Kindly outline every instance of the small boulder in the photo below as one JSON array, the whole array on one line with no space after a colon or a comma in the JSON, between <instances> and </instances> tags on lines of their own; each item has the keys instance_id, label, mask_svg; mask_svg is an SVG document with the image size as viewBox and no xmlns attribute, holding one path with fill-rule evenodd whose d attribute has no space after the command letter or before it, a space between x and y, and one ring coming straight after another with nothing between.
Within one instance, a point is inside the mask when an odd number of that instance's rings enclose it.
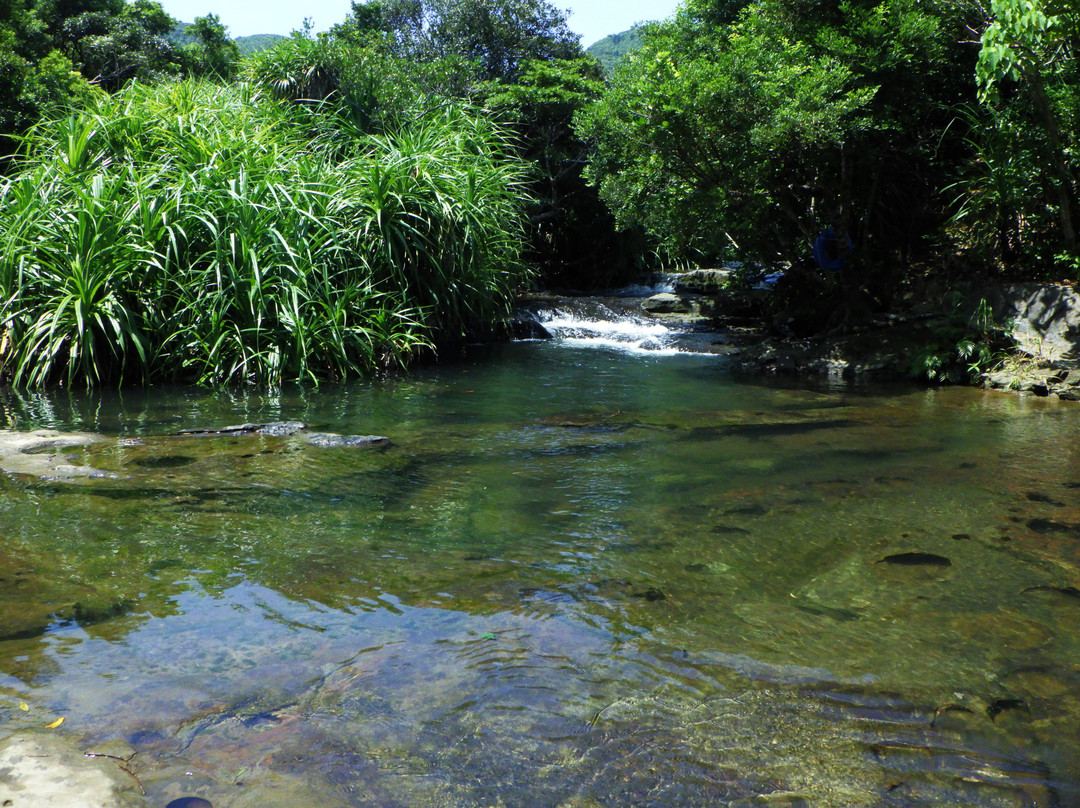
<instances>
[{"instance_id":1,"label":"small boulder","mask_svg":"<svg viewBox=\"0 0 1080 808\"><path fill-rule=\"evenodd\" d=\"M677 293L712 294L725 290L731 285L734 275L734 270L725 268L701 268L678 274L675 278L674 288Z\"/></svg>"},{"instance_id":2,"label":"small boulder","mask_svg":"<svg viewBox=\"0 0 1080 808\"><path fill-rule=\"evenodd\" d=\"M660 293L646 299L641 303L643 310L653 314L691 314L694 310L693 304L678 295L670 293Z\"/></svg>"}]
</instances>

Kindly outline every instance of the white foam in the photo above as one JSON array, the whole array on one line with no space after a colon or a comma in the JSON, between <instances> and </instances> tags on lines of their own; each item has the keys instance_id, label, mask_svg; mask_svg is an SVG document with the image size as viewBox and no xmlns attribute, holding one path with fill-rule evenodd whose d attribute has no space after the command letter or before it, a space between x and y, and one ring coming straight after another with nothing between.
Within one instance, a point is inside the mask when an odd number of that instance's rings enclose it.
<instances>
[{"instance_id":1,"label":"white foam","mask_svg":"<svg viewBox=\"0 0 1080 808\"><path fill-rule=\"evenodd\" d=\"M652 355L663 355L682 353L674 344L678 334L662 324L621 317L609 320L584 318L563 312L555 311L540 314L539 321L554 338L576 347L611 349L635 353L646 353Z\"/></svg>"}]
</instances>

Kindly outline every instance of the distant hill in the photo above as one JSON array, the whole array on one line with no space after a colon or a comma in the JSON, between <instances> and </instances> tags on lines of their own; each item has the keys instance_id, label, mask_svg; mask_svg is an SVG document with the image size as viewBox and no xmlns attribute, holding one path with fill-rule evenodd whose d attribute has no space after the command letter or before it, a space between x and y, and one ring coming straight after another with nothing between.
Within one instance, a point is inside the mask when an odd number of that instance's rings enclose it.
<instances>
[{"instance_id":1,"label":"distant hill","mask_svg":"<svg viewBox=\"0 0 1080 808\"><path fill-rule=\"evenodd\" d=\"M610 35L598 41L587 48L587 52L595 57L601 64L605 73L610 73L618 62L628 53L640 47L642 43L639 33L639 29L635 27L623 32Z\"/></svg>"},{"instance_id":2,"label":"distant hill","mask_svg":"<svg viewBox=\"0 0 1080 808\"><path fill-rule=\"evenodd\" d=\"M261 34L233 38L243 57L272 47L288 37L276 34ZM191 23L179 22L165 38L176 46L181 46L195 42L195 38L186 32Z\"/></svg>"},{"instance_id":3,"label":"distant hill","mask_svg":"<svg viewBox=\"0 0 1080 808\"><path fill-rule=\"evenodd\" d=\"M195 38L185 32L192 24L184 22L177 22L173 29L165 36L166 40L178 47L195 42Z\"/></svg>"},{"instance_id":4,"label":"distant hill","mask_svg":"<svg viewBox=\"0 0 1080 808\"><path fill-rule=\"evenodd\" d=\"M234 39L242 55L245 56L274 47L278 43L287 39L287 37L276 34L260 34L238 37Z\"/></svg>"}]
</instances>

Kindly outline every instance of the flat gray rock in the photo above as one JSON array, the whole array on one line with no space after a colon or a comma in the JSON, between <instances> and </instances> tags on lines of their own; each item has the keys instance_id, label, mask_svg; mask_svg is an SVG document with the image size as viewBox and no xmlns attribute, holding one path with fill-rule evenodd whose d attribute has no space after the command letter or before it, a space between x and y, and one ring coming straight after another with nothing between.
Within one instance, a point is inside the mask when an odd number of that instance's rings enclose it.
<instances>
[{"instance_id":1,"label":"flat gray rock","mask_svg":"<svg viewBox=\"0 0 1080 808\"><path fill-rule=\"evenodd\" d=\"M40 733L15 735L0 741L0 804L9 808L138 808L147 804L134 778L120 768L120 762L107 757L88 757L62 734L44 735L44 730Z\"/></svg>"}]
</instances>

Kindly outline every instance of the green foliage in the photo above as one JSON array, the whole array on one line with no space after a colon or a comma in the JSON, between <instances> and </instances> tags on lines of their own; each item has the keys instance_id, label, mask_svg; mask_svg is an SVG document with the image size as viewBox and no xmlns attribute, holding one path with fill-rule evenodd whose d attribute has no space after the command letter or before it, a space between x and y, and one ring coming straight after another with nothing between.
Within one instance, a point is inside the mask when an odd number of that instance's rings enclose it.
<instances>
[{"instance_id":1,"label":"green foliage","mask_svg":"<svg viewBox=\"0 0 1080 808\"><path fill-rule=\"evenodd\" d=\"M640 33L636 27L626 31L609 35L587 47L586 52L597 60L601 65L605 74L609 76L615 67L625 56L641 47L643 43Z\"/></svg>"},{"instance_id":2,"label":"green foliage","mask_svg":"<svg viewBox=\"0 0 1080 808\"><path fill-rule=\"evenodd\" d=\"M968 382L1002 364L1012 343L1005 326L994 321L991 309L985 298L979 300L973 310L966 308L962 295L953 292L947 301L949 310L945 318L933 327L930 342L912 361L911 376L921 377L933 382L952 383Z\"/></svg>"},{"instance_id":3,"label":"green foliage","mask_svg":"<svg viewBox=\"0 0 1080 808\"><path fill-rule=\"evenodd\" d=\"M176 51L164 36L172 30L174 22L154 0L137 0L133 3L94 5L72 16L49 18L47 5L43 11L49 28L54 31L58 48L67 55L86 78L106 91L113 92L131 81L151 82L176 75L179 69ZM51 8L55 12L60 8L58 3Z\"/></svg>"},{"instance_id":4,"label":"green foliage","mask_svg":"<svg viewBox=\"0 0 1080 808\"><path fill-rule=\"evenodd\" d=\"M0 159L12 152L17 136L37 120L66 107L84 105L100 90L114 91L131 80L152 81L175 76L181 68L175 47L165 38L175 24L158 3L151 0L39 0L0 0Z\"/></svg>"},{"instance_id":5,"label":"green foliage","mask_svg":"<svg viewBox=\"0 0 1080 808\"><path fill-rule=\"evenodd\" d=\"M858 273L850 288L871 287L875 296L893 284L888 269L918 257L928 245L925 237L946 222L950 212L939 190L953 180L963 151L948 129L952 108L974 95L970 77L975 61L956 48L975 12L965 4L908 0L814 2L812 14L805 0L764 0L751 4L713 0L688 0L672 21L643 27L644 46L619 64L604 97L578 118L579 132L597 144L589 172L622 224L640 223L672 258L711 262L736 257L756 262L808 262L814 237L827 227L852 237L854 252L845 262Z\"/></svg>"},{"instance_id":6,"label":"green foliage","mask_svg":"<svg viewBox=\"0 0 1080 808\"><path fill-rule=\"evenodd\" d=\"M574 112L599 96L601 78L596 62L584 54L561 12L542 0L499 0L492 2L373 0L353 6L353 15L328 38L313 40L299 37L253 63L253 74L260 84L294 99L340 97L351 111L349 124L362 131L374 131L413 116L419 100L431 105L446 97L463 99L491 110L515 135L516 151L533 166L529 186L530 260L541 269L545 282L580 288L616 282L634 268L637 242L614 231L614 219L582 176L588 146L571 130Z\"/></svg>"},{"instance_id":7,"label":"green foliage","mask_svg":"<svg viewBox=\"0 0 1080 808\"><path fill-rule=\"evenodd\" d=\"M236 77L241 54L238 45L228 38L227 30L216 15L210 14L204 17L196 18L195 22L184 30L184 36L191 40L180 47L180 57L184 67L184 74L193 77L204 77L227 81Z\"/></svg>"},{"instance_id":8,"label":"green foliage","mask_svg":"<svg viewBox=\"0 0 1080 808\"><path fill-rule=\"evenodd\" d=\"M1080 77L1076 65L1077 48L1080 43L1080 7L1070 0L994 0L983 32L976 72L980 96L989 118L987 141L991 141L999 130L1008 127L1016 154L1031 166L1024 179L1041 193L1027 196L1016 210L1017 221L1024 221L1023 232L1017 234L1028 247L1023 258L1049 264L1048 257L1056 253L1065 257L1060 269L1067 272L1071 257L1080 255L1075 210L1078 195L1076 149L1080 124L1075 112L1080 99ZM1015 259L1015 251L1002 251L999 258L1008 264ZM977 239L975 246L983 250L1000 246ZM968 193L975 198L982 189L977 184Z\"/></svg>"},{"instance_id":9,"label":"green foliage","mask_svg":"<svg viewBox=\"0 0 1080 808\"><path fill-rule=\"evenodd\" d=\"M1054 228L1052 217L1043 201L1040 175L1042 168L1038 154L1030 141L1025 138L1026 124L1007 111L992 113L972 108L961 112L956 125L966 127L973 159L962 169L959 179L946 190L955 192L955 212L950 224L954 235L981 264L987 265L996 261L1008 268L1024 266L1030 271L1041 245L1029 243L1033 230L1045 231Z\"/></svg>"},{"instance_id":10,"label":"green foliage","mask_svg":"<svg viewBox=\"0 0 1080 808\"><path fill-rule=\"evenodd\" d=\"M18 173L0 188L0 330L5 348L0 360L18 385L117 383L175 378L209 384L237 382L277 385L289 380L337 379L400 363L435 341L458 338L496 319L527 274L519 263L521 166L506 157L504 136L488 120L457 107L445 107L392 133L327 144L322 118L340 115L330 104L315 110L280 103L245 86L224 87L186 82L155 88L133 86L91 110L36 127Z\"/></svg>"},{"instance_id":11,"label":"green foliage","mask_svg":"<svg viewBox=\"0 0 1080 808\"><path fill-rule=\"evenodd\" d=\"M566 26L566 14L544 0L374 0L364 3L354 3L352 17L333 31L338 38L370 40L377 37L384 49L396 56L418 62L435 62L447 59L469 62L475 80L515 80L524 64L531 60L573 59L582 55L579 37Z\"/></svg>"},{"instance_id":12,"label":"green foliage","mask_svg":"<svg viewBox=\"0 0 1080 808\"><path fill-rule=\"evenodd\" d=\"M537 59L525 64L516 83L490 82L483 88L485 105L514 129L520 153L533 167L528 208L532 245L527 257L540 268L546 284L565 287L613 286L628 279L628 274L637 270L633 250L640 246L631 234L616 232L612 218L596 192L582 177L588 146L572 132L572 119L577 110L599 97L603 88L595 63L587 59L545 61Z\"/></svg>"}]
</instances>

